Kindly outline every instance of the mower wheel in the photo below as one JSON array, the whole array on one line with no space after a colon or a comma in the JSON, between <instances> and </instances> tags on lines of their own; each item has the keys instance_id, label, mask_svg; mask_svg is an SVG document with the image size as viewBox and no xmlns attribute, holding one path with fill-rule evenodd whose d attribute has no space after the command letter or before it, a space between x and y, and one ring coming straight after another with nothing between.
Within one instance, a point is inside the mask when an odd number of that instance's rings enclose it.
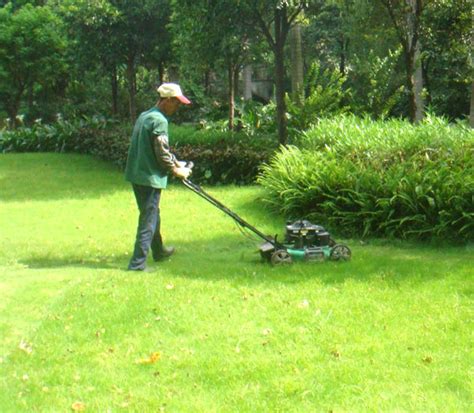
<instances>
[{"instance_id":1,"label":"mower wheel","mask_svg":"<svg viewBox=\"0 0 474 413\"><path fill-rule=\"evenodd\" d=\"M351 259L351 250L346 245L340 244L336 244L332 249L330 255L330 259L334 261L347 261Z\"/></svg>"},{"instance_id":2,"label":"mower wheel","mask_svg":"<svg viewBox=\"0 0 474 413\"><path fill-rule=\"evenodd\" d=\"M281 249L274 252L271 257L271 264L273 265L290 264L292 263L292 259L290 254L285 250Z\"/></svg>"}]
</instances>

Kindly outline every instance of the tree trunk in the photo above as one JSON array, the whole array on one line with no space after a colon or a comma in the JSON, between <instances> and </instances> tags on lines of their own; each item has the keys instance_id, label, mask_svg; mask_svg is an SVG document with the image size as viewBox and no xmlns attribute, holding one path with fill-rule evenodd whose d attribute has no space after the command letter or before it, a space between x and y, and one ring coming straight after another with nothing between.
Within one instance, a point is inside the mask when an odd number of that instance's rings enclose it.
<instances>
[{"instance_id":1,"label":"tree trunk","mask_svg":"<svg viewBox=\"0 0 474 413\"><path fill-rule=\"evenodd\" d=\"M406 16L407 26L408 30L407 35L406 49L405 52L407 56L407 85L409 89L409 94L410 102L409 113L411 122L415 123L419 121L423 118L424 106L422 96L423 81L420 57L419 28L420 24L419 20L422 9L422 1L418 0L408 0L410 6Z\"/></svg>"},{"instance_id":2,"label":"tree trunk","mask_svg":"<svg viewBox=\"0 0 474 413\"><path fill-rule=\"evenodd\" d=\"M159 84L161 85L164 81L165 70L164 65L162 61L161 60L158 66L159 78Z\"/></svg>"},{"instance_id":3,"label":"tree trunk","mask_svg":"<svg viewBox=\"0 0 474 413\"><path fill-rule=\"evenodd\" d=\"M204 88L206 96L210 96L211 90L211 74L210 69L206 69L204 75Z\"/></svg>"},{"instance_id":4,"label":"tree trunk","mask_svg":"<svg viewBox=\"0 0 474 413\"><path fill-rule=\"evenodd\" d=\"M284 61L284 54L285 34L283 30L283 22L286 21L286 14L283 9L275 9L275 45L274 49L275 59L275 89L277 113L277 119L279 143L282 145L286 145L288 136L287 125L285 96L284 83L284 76L285 72Z\"/></svg>"},{"instance_id":5,"label":"tree trunk","mask_svg":"<svg viewBox=\"0 0 474 413\"><path fill-rule=\"evenodd\" d=\"M239 64L235 64L233 69L234 83L234 101L237 96L239 96L239 84L240 66Z\"/></svg>"},{"instance_id":6,"label":"tree trunk","mask_svg":"<svg viewBox=\"0 0 474 413\"><path fill-rule=\"evenodd\" d=\"M415 116L414 120L417 123L423 120L424 116L424 110L423 87L423 74L421 61L420 50L420 42L417 42L414 55L414 66L415 64L414 73L414 87L415 109Z\"/></svg>"},{"instance_id":7,"label":"tree trunk","mask_svg":"<svg viewBox=\"0 0 474 413\"><path fill-rule=\"evenodd\" d=\"M112 115L115 116L118 114L118 87L117 70L115 65L113 65L111 72L111 81L112 103Z\"/></svg>"},{"instance_id":8,"label":"tree trunk","mask_svg":"<svg viewBox=\"0 0 474 413\"><path fill-rule=\"evenodd\" d=\"M34 103L34 99L33 84L29 84L27 89L28 91L27 95L28 109L28 115L27 120L28 124L32 124L33 122L32 114L33 114Z\"/></svg>"},{"instance_id":9,"label":"tree trunk","mask_svg":"<svg viewBox=\"0 0 474 413\"><path fill-rule=\"evenodd\" d=\"M244 100L251 100L252 98L252 69L251 65L246 65L243 70L243 94Z\"/></svg>"},{"instance_id":10,"label":"tree trunk","mask_svg":"<svg viewBox=\"0 0 474 413\"><path fill-rule=\"evenodd\" d=\"M229 112L228 125L228 129L232 131L234 128L235 103L235 78L234 74L235 72L232 64L228 63L228 94Z\"/></svg>"},{"instance_id":11,"label":"tree trunk","mask_svg":"<svg viewBox=\"0 0 474 413\"><path fill-rule=\"evenodd\" d=\"M22 87L15 95L11 101L7 103L6 108L9 119L9 128L11 129L15 129L19 126L19 122L17 118L20 107L21 101L22 96L24 92L24 87Z\"/></svg>"},{"instance_id":12,"label":"tree trunk","mask_svg":"<svg viewBox=\"0 0 474 413\"><path fill-rule=\"evenodd\" d=\"M427 106L431 105L432 97L431 78L430 80L429 73L430 63L431 63L429 58L425 58L423 62L422 63L422 69L423 83L426 93L424 102L425 106Z\"/></svg>"},{"instance_id":13,"label":"tree trunk","mask_svg":"<svg viewBox=\"0 0 474 413\"><path fill-rule=\"evenodd\" d=\"M134 56L129 56L127 63L127 78L128 82L129 102L129 112L132 123L136 120L136 77L135 64L135 60Z\"/></svg>"},{"instance_id":14,"label":"tree trunk","mask_svg":"<svg viewBox=\"0 0 474 413\"><path fill-rule=\"evenodd\" d=\"M474 128L474 78L472 81L471 92L470 113L470 124L471 128ZM474 14L472 14L472 20L471 41L471 50L474 50ZM471 53L471 66L474 67L474 53Z\"/></svg>"},{"instance_id":15,"label":"tree trunk","mask_svg":"<svg viewBox=\"0 0 474 413\"><path fill-rule=\"evenodd\" d=\"M390 0L381 0L387 9L396 30L404 51L406 78L406 87L409 99L409 117L411 122L416 122L422 119L424 110L424 105L422 97L423 81L423 74L420 59L420 48L419 41L420 21L424 0L405 0L405 2L400 2L394 3Z\"/></svg>"},{"instance_id":16,"label":"tree trunk","mask_svg":"<svg viewBox=\"0 0 474 413\"><path fill-rule=\"evenodd\" d=\"M406 84L409 102L409 119L413 124L416 120L416 113L417 109L415 91L414 66L414 55L410 51L406 53L405 59L406 65L405 72L406 70Z\"/></svg>"},{"instance_id":17,"label":"tree trunk","mask_svg":"<svg viewBox=\"0 0 474 413\"><path fill-rule=\"evenodd\" d=\"M8 116L8 125L9 129L16 129L17 125L17 121L16 117L18 112L17 108L14 107L14 105L10 105L12 106L8 106L6 109Z\"/></svg>"},{"instance_id":18,"label":"tree trunk","mask_svg":"<svg viewBox=\"0 0 474 413\"><path fill-rule=\"evenodd\" d=\"M295 24L290 32L290 41L291 63L291 75L292 97L295 102L300 105L304 102L304 68L301 33L301 27L299 24Z\"/></svg>"},{"instance_id":19,"label":"tree trunk","mask_svg":"<svg viewBox=\"0 0 474 413\"><path fill-rule=\"evenodd\" d=\"M256 11L256 21L272 49L275 59L275 91L277 114L278 136L280 145L287 145L288 135L284 84L285 78L284 53L284 47L288 33L297 17L304 9L306 2L295 2L293 12L289 17L288 12L288 2L277 2L273 11L273 19L271 25L268 24L260 12ZM273 25L273 34L270 32Z\"/></svg>"},{"instance_id":20,"label":"tree trunk","mask_svg":"<svg viewBox=\"0 0 474 413\"><path fill-rule=\"evenodd\" d=\"M470 124L471 128L474 128L474 79L472 82L471 92L471 96L470 113Z\"/></svg>"},{"instance_id":21,"label":"tree trunk","mask_svg":"<svg viewBox=\"0 0 474 413\"><path fill-rule=\"evenodd\" d=\"M349 41L348 39L345 39L344 34L341 34L341 36L338 42L340 46L340 50L339 71L342 76L346 76L346 65L347 53Z\"/></svg>"}]
</instances>

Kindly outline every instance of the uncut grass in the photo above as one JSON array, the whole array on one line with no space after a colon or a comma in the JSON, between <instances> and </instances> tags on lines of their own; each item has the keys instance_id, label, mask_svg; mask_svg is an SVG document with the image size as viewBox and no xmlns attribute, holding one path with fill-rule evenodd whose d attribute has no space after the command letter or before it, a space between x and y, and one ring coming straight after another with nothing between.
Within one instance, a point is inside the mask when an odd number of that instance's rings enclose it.
<instances>
[{"instance_id":1,"label":"uncut grass","mask_svg":"<svg viewBox=\"0 0 474 413\"><path fill-rule=\"evenodd\" d=\"M354 255L352 263L299 264L277 269L260 262L253 243L243 238L229 218L178 184L165 191L162 202L164 237L179 249L172 259L157 266L153 274L131 274L125 271L135 228L136 209L129 187L114 169L87 157L56 155L22 155L15 164L33 170L46 160L49 170L41 170L42 182L3 182L18 187L0 206L0 280L2 288L1 321L1 411L66 411L78 400L84 403L88 411L160 411L259 411L346 410L357 411L400 410L467 411L471 402L470 367L472 272L468 262L473 250L456 248L439 250L417 245L393 245L375 242L363 246L349 239ZM258 200L262 192L257 188L221 187L208 189L219 199L267 233L282 233L284 219L268 215ZM15 166L10 155L0 160L0 179ZM156 351L161 354L160 360L147 366L136 362ZM31 346L31 353L18 347L22 341ZM67 178L58 183L58 174Z\"/></svg>"}]
</instances>

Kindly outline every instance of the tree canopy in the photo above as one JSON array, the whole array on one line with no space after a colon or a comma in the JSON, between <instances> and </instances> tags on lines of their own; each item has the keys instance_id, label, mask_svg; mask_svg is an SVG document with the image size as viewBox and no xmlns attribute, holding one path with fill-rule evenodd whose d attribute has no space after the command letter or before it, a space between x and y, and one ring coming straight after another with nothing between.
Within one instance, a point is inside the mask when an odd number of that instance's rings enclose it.
<instances>
[{"instance_id":1,"label":"tree canopy","mask_svg":"<svg viewBox=\"0 0 474 413\"><path fill-rule=\"evenodd\" d=\"M8 4L0 10L0 95L3 106L9 117L9 123L15 124L22 101L28 91L32 93L34 87L38 90L54 87L64 75L67 65L64 56L67 41L61 30L61 21L48 7L35 7L29 4L15 10L12 4Z\"/></svg>"},{"instance_id":2,"label":"tree canopy","mask_svg":"<svg viewBox=\"0 0 474 413\"><path fill-rule=\"evenodd\" d=\"M295 109L291 87L302 82L293 77L304 75L304 87L298 99L311 98L315 118L344 110L360 115L405 117L414 121L426 111L453 119L469 118L474 75L472 56L472 6L469 0L308 0L146 0L139 2L128 0L57 0L0 2L0 119L9 119L13 127L19 116L32 123L36 118L51 119L59 112L65 117L98 115L134 119L137 113L156 100L154 89L162 81L179 81L192 97L194 106L182 116L197 122L203 116L227 120L228 129L238 127L242 109L239 102L251 92L256 100L264 104L275 102L274 114L280 143L287 143L289 103ZM315 101L314 94L324 90Z\"/></svg>"}]
</instances>

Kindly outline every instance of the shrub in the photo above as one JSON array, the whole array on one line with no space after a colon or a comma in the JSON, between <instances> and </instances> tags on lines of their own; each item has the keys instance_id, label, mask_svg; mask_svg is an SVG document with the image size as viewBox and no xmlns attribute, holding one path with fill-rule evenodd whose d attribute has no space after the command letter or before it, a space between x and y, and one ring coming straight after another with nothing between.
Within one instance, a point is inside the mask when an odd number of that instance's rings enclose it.
<instances>
[{"instance_id":1,"label":"shrub","mask_svg":"<svg viewBox=\"0 0 474 413\"><path fill-rule=\"evenodd\" d=\"M404 87L403 84L402 73L397 69L400 61L400 57L402 50L401 46L394 51L388 51L388 54L380 58L374 50L368 51L368 55L362 56L355 55L352 66L351 75L348 79L348 85L353 91L351 103L352 112L360 114L363 113L369 114L375 118L387 116L394 113L397 105L400 105L403 100Z\"/></svg>"},{"instance_id":2,"label":"shrub","mask_svg":"<svg viewBox=\"0 0 474 413\"><path fill-rule=\"evenodd\" d=\"M261 164L268 161L277 148L276 138L268 135L264 136L250 136L242 132L232 132L213 129L198 129L192 126L186 126L170 125L170 139L172 151L180 159L191 161L195 164L193 171L193 179L201 183L216 184L223 183L246 184L254 182Z\"/></svg>"},{"instance_id":3,"label":"shrub","mask_svg":"<svg viewBox=\"0 0 474 413\"><path fill-rule=\"evenodd\" d=\"M191 125L180 125L170 124L170 140L172 145L176 147L189 144L196 145L212 145L221 142L225 142L229 144L246 144L256 148L275 147L277 140L275 135L259 133L258 135L252 135L242 131L236 132L225 130L201 128Z\"/></svg>"},{"instance_id":4,"label":"shrub","mask_svg":"<svg viewBox=\"0 0 474 413\"><path fill-rule=\"evenodd\" d=\"M14 130L0 131L0 148L1 152L37 152L41 151L64 152L68 146L74 146L73 142L75 138L77 130L77 126L67 122L59 121L53 125L34 124L32 127L22 127Z\"/></svg>"},{"instance_id":5,"label":"shrub","mask_svg":"<svg viewBox=\"0 0 474 413\"><path fill-rule=\"evenodd\" d=\"M281 212L290 217L307 217L321 222L348 235L365 236L388 236L419 239L440 238L462 241L474 240L474 135L467 126L459 125L454 126L441 119L429 118L422 124L414 126L401 121L375 122L348 117L321 122L300 139L300 148L294 147L283 149L272 158L271 162L263 167L259 182L269 190L269 202Z\"/></svg>"},{"instance_id":6,"label":"shrub","mask_svg":"<svg viewBox=\"0 0 474 413\"><path fill-rule=\"evenodd\" d=\"M263 134L269 134L274 135L277 133L276 112L276 104L272 101L266 104L264 104L254 101L242 100L236 103L236 118L235 122L248 136L260 136Z\"/></svg>"},{"instance_id":7,"label":"shrub","mask_svg":"<svg viewBox=\"0 0 474 413\"><path fill-rule=\"evenodd\" d=\"M213 184L222 183L246 184L254 182L259 170L261 164L269 161L274 151L268 148L264 150L241 143L236 143L228 144L225 140L212 145L185 145L174 148L175 153L179 159L184 159L188 161L192 161L195 165L192 177L196 182Z\"/></svg>"},{"instance_id":8,"label":"shrub","mask_svg":"<svg viewBox=\"0 0 474 413\"><path fill-rule=\"evenodd\" d=\"M302 98L302 102L293 101L287 95L286 100L288 111L289 120L288 122L289 128L300 132L305 130L317 123L318 119L330 116L334 116L346 112L348 107L344 106L344 102L350 97L350 90L345 89L345 85L346 78L340 74L338 70L327 69L323 70L317 63L313 63L305 80L306 97Z\"/></svg>"}]
</instances>

